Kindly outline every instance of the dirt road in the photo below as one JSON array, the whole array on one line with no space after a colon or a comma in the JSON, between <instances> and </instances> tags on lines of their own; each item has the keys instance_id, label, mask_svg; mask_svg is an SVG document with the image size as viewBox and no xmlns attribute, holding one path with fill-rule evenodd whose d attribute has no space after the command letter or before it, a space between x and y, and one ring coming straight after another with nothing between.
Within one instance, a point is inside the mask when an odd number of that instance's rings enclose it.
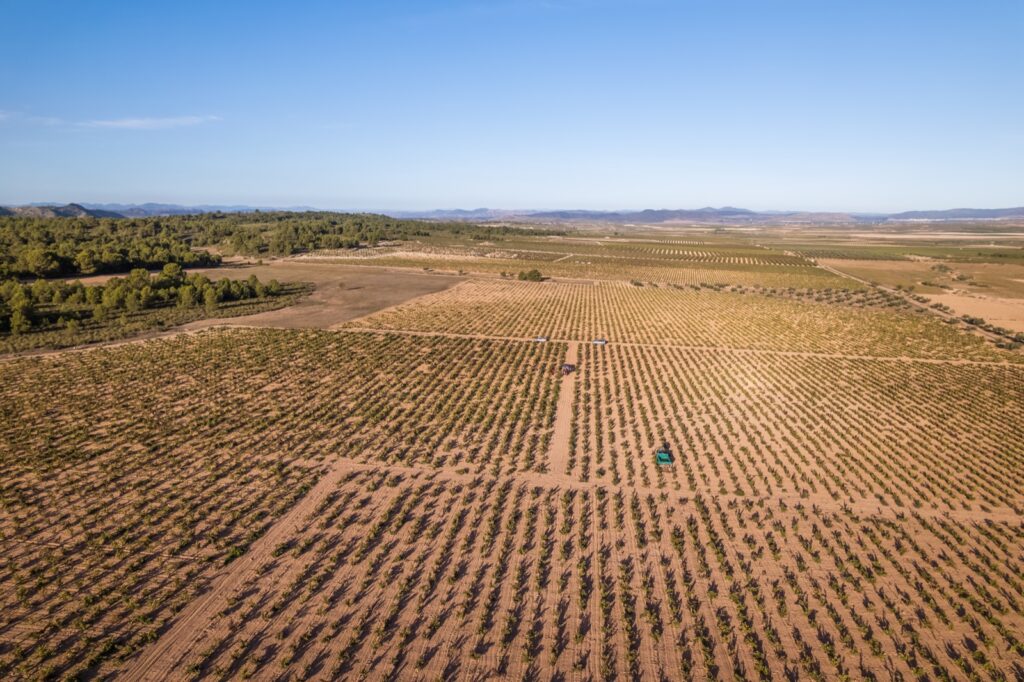
<instances>
[{"instance_id":1,"label":"dirt road","mask_svg":"<svg viewBox=\"0 0 1024 682\"><path fill-rule=\"evenodd\" d=\"M560 384L553 433L548 455L549 471L556 475L567 475L569 470L570 454L570 436L572 424L572 407L574 400L577 373L575 371L563 376ZM569 342L565 362L574 366L578 364L579 348L579 342Z\"/></svg>"}]
</instances>

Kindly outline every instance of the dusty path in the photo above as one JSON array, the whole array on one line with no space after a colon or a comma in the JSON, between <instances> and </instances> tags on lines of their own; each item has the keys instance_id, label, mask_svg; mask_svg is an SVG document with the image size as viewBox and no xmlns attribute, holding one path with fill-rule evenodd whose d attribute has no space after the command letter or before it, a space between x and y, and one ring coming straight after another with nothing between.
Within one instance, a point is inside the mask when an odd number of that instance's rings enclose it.
<instances>
[{"instance_id":1,"label":"dusty path","mask_svg":"<svg viewBox=\"0 0 1024 682\"><path fill-rule=\"evenodd\" d=\"M572 407L575 395L576 371L563 376L561 381L555 416L554 428L548 454L548 470L556 475L565 475L569 474L570 446L570 436L572 424ZM565 362L577 366L579 353L579 342L569 342Z\"/></svg>"}]
</instances>

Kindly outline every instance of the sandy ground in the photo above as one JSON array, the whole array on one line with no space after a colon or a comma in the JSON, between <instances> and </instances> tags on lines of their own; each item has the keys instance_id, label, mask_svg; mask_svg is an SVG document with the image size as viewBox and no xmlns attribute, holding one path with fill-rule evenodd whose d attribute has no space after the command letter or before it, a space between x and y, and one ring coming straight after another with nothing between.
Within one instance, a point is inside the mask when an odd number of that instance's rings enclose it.
<instances>
[{"instance_id":1,"label":"sandy ground","mask_svg":"<svg viewBox=\"0 0 1024 682\"><path fill-rule=\"evenodd\" d=\"M929 298L933 301L947 305L959 315L968 315L983 318L986 322L1018 332L1024 332L1024 299L993 298L975 295L953 293L937 295L930 293Z\"/></svg>"},{"instance_id":2,"label":"sandy ground","mask_svg":"<svg viewBox=\"0 0 1024 682\"><path fill-rule=\"evenodd\" d=\"M940 294L946 291L938 286L924 286L921 282L928 281L992 298L1024 298L1024 265L1013 263L967 263L930 260L877 260L821 259L820 264L866 280L876 281L885 286L913 286L916 292L925 294L934 293ZM943 272L933 268L941 264L949 268L951 272ZM963 280L954 278L960 275L966 276Z\"/></svg>"},{"instance_id":3,"label":"sandy ground","mask_svg":"<svg viewBox=\"0 0 1024 682\"><path fill-rule=\"evenodd\" d=\"M972 566L974 549L990 567L1019 552L1019 537L997 528L1000 546L974 530L973 522L1019 525L1019 515L1004 505L1019 477L1010 458L980 478L958 444L984 431L953 418L963 437L940 431L926 416L941 393L933 387L922 402L894 399L880 382L877 403L848 400L819 419L819 407L845 395L823 371L824 363L782 363L781 358L800 353L719 350L694 356L672 352L671 345L614 343L601 350L577 339L564 357L582 370L561 380L547 473L517 470L493 483L511 483L508 500L479 492L491 477L450 466L360 460L341 453L366 457L351 437L332 441L317 429L346 423L350 409L340 395L354 366L327 363L319 354L253 378L249 409L262 419L316 404L302 422L280 422L257 435L268 451L324 453L326 473L235 562L225 565L121 675L124 679L183 679L193 676L261 679L598 679L606 665L620 679L709 679L733 668L730 642L739 642L735 660L754 671L753 648L735 635L741 612L758 634L775 622L784 656L767 651L770 676L782 680L809 641L826 680L840 677L813 637L838 638L826 605L843 628L860 638L853 616L888 623L895 614L926 613L912 570L937 556L945 562L932 593L949 614L954 580ZM266 326L294 326L351 313L332 284L386 287L398 274L375 269L301 264L317 271L292 280L315 281L323 300L306 315L269 321ZM430 404L428 387L442 385L463 405L468 394L450 387L452 366L443 363L410 372L412 351L396 355L378 376L407 383L409 400ZM944 508L924 506L905 519L909 506L880 506L874 488L914 496L952 488L956 473L984 496L967 505L953 493ZM951 671L968 631L960 620L946 627L934 622L919 627L922 639ZM854 541L864 540L864 552L887 570L879 587L901 596L902 603L879 601L882 590L848 578ZM572 408L577 389L594 437L578 444L581 462L600 452L590 479L569 466ZM889 365L839 372L862 395L894 370L909 379L928 375L893 367ZM365 400L396 408L365 423L368 429L411 418L405 407L374 388L384 382L367 379ZM651 463L652 445L667 432L677 445L678 465L665 471ZM880 637L882 652L866 663L879 677L885 664L904 666L889 639ZM964 467L925 475L916 468L935 461L917 452L939 452ZM941 519L970 540L961 556L934 529ZM761 601L745 598L742 611L724 592L731 584L755 586ZM837 650L845 668L854 671L867 644L855 638L853 648ZM913 466L909 477L880 463L882 448ZM989 570L990 589L1008 594L1017 583ZM400 295L429 280L459 280L416 274ZM398 331L387 334L482 338L475 335ZM991 399L982 398L980 417L995 425ZM369 478L399 475L408 480L369 487ZM1019 613L1000 614L1010 632L1021 626ZM679 594L680 621L671 619L669 594ZM698 651L697 635L714 642L705 661ZM605 466L625 474L621 484L596 470ZM169 404L189 415L200 403L190 402ZM506 430L499 426L493 443L507 443ZM810 568L794 568L795 556L806 557ZM858 455L840 453L842 437ZM479 433L466 435L477 443L493 442ZM693 671L683 672L685 656L693 656ZM1002 437L999 444L1016 450L1014 439ZM278 269L256 275L285 279ZM354 329L336 336L377 333ZM597 444L598 424L608 446ZM483 540L493 520L494 539ZM244 277L256 267L233 270ZM527 638L542 631L538 645ZM424 434L436 427L424 419Z\"/></svg>"},{"instance_id":4,"label":"sandy ground","mask_svg":"<svg viewBox=\"0 0 1024 682\"><path fill-rule=\"evenodd\" d=\"M305 261L280 260L260 265L235 266L208 271L208 276L229 276L233 278L245 278L253 274L263 281L271 280L312 283L316 288L311 295L286 308L245 317L233 318L232 322L253 326L265 326L291 328L325 328L372 313L422 295L442 291L462 280L458 277L384 268L374 268ZM209 326L211 321L205 320L192 326Z\"/></svg>"},{"instance_id":5,"label":"sandy ground","mask_svg":"<svg viewBox=\"0 0 1024 682\"><path fill-rule=\"evenodd\" d=\"M307 518L328 495L337 484L345 470L345 461L339 460L295 506L255 543L245 557L220 574L206 593L191 602L184 611L178 614L172 628L126 670L124 675L129 679L168 679L172 662L181 660L195 642L205 634L215 613L222 608L224 595L242 585L259 580L258 568L262 562L268 559L276 546L289 539L308 524Z\"/></svg>"},{"instance_id":6,"label":"sandy ground","mask_svg":"<svg viewBox=\"0 0 1024 682\"><path fill-rule=\"evenodd\" d=\"M346 265L304 259L300 260L282 259L257 264L244 261L228 261L220 268L190 269L188 273L201 273L214 280L223 278L244 279L254 275L264 282L274 279L284 282L305 282L315 285L313 293L287 308L241 317L204 319L184 326L186 330L199 329L226 322L237 325L288 328L325 328L375 312L422 295L442 291L459 282L462 278L450 275L430 274L402 269ZM98 284L110 280L111 274L80 279L84 284Z\"/></svg>"},{"instance_id":7,"label":"sandy ground","mask_svg":"<svg viewBox=\"0 0 1024 682\"><path fill-rule=\"evenodd\" d=\"M924 232L894 232L890 233L880 232L855 232L846 234L847 237L870 242L872 240L962 240L975 241L981 239L997 238L1003 239L1024 237L1024 232L960 232L926 231Z\"/></svg>"},{"instance_id":8,"label":"sandy ground","mask_svg":"<svg viewBox=\"0 0 1024 682\"><path fill-rule=\"evenodd\" d=\"M1024 280L1017 277L1024 268L1014 264L947 263L955 272L969 275L971 279L966 282L956 282L931 269L932 263L907 261L833 260L823 258L821 265L861 278L879 282L884 286L915 286L915 291L926 295L930 301L947 305L957 315L968 315L982 318L991 324L1024 333L1024 296L1024 284ZM922 280L952 281L955 288L947 290L919 285Z\"/></svg>"},{"instance_id":9,"label":"sandy ground","mask_svg":"<svg viewBox=\"0 0 1024 682\"><path fill-rule=\"evenodd\" d=\"M569 443L572 421L572 406L575 394L576 372L562 376L556 412L553 435L549 453L549 470L557 476L568 473L570 452ZM569 364L578 365L579 359L579 342L569 342L565 362Z\"/></svg>"}]
</instances>

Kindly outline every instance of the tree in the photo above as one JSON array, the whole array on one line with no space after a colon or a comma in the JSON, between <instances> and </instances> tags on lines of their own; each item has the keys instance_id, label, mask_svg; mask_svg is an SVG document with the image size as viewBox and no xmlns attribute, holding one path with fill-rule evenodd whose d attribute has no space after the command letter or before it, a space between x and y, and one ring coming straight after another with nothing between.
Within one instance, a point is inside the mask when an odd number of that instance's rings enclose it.
<instances>
[{"instance_id":1,"label":"tree","mask_svg":"<svg viewBox=\"0 0 1024 682\"><path fill-rule=\"evenodd\" d=\"M127 282L130 287L134 289L141 289L150 283L150 275L144 268L135 268L130 271Z\"/></svg>"},{"instance_id":2,"label":"tree","mask_svg":"<svg viewBox=\"0 0 1024 682\"><path fill-rule=\"evenodd\" d=\"M181 280L183 276L183 271L181 265L177 263L166 263L162 269L162 277L173 282L177 282Z\"/></svg>"},{"instance_id":3,"label":"tree","mask_svg":"<svg viewBox=\"0 0 1024 682\"><path fill-rule=\"evenodd\" d=\"M35 275L41 277L52 275L58 273L60 269L59 263L54 256L49 250L42 248L34 248L25 251L21 254L18 265L21 270Z\"/></svg>"},{"instance_id":4,"label":"tree","mask_svg":"<svg viewBox=\"0 0 1024 682\"><path fill-rule=\"evenodd\" d=\"M93 253L88 250L82 250L75 256L75 266L80 273L85 274L93 274L96 270L96 265Z\"/></svg>"},{"instance_id":5,"label":"tree","mask_svg":"<svg viewBox=\"0 0 1024 682\"><path fill-rule=\"evenodd\" d=\"M539 282L544 280L544 278L538 269L534 269L527 271L521 271L518 276L518 279L524 281Z\"/></svg>"},{"instance_id":6,"label":"tree","mask_svg":"<svg viewBox=\"0 0 1024 682\"><path fill-rule=\"evenodd\" d=\"M10 319L10 327L11 333L16 335L31 330L31 321L22 309L14 309Z\"/></svg>"},{"instance_id":7,"label":"tree","mask_svg":"<svg viewBox=\"0 0 1024 682\"><path fill-rule=\"evenodd\" d=\"M209 285L203 286L203 299L207 314L212 314L216 311L218 300L217 292L214 287Z\"/></svg>"},{"instance_id":8,"label":"tree","mask_svg":"<svg viewBox=\"0 0 1024 682\"><path fill-rule=\"evenodd\" d=\"M196 302L196 293L194 288L190 285L182 285L178 290L178 298L177 305L181 308L191 308L195 306Z\"/></svg>"}]
</instances>

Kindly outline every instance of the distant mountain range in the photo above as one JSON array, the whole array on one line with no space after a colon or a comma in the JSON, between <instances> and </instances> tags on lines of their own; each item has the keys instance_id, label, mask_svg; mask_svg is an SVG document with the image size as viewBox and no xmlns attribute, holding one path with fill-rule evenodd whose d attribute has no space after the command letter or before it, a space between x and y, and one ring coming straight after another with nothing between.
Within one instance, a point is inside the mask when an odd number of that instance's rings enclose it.
<instances>
[{"instance_id":1,"label":"distant mountain range","mask_svg":"<svg viewBox=\"0 0 1024 682\"><path fill-rule=\"evenodd\" d=\"M103 210L93 210L76 203L71 203L63 206L53 205L33 205L13 207L0 207L0 215L16 215L28 217L48 218L59 217L86 217L84 216L115 218L125 217L119 213Z\"/></svg>"},{"instance_id":2,"label":"distant mountain range","mask_svg":"<svg viewBox=\"0 0 1024 682\"><path fill-rule=\"evenodd\" d=\"M258 210L271 211L281 210L296 211L314 211L319 209L307 206L296 206L280 208L270 207L257 207L245 205L199 205L189 206L173 204L154 203L134 204L96 204L84 203L81 205L90 210L96 210L114 212L126 217L138 217L168 215L185 215L217 212L230 213L249 212Z\"/></svg>"},{"instance_id":3,"label":"distant mountain range","mask_svg":"<svg viewBox=\"0 0 1024 682\"><path fill-rule=\"evenodd\" d=\"M248 212L260 210L316 211L314 207L300 206L283 208L263 207L256 207L245 205L204 205L188 206L173 204L150 203L138 204L115 204L71 203L64 205L45 203L36 203L23 206L7 207L0 206L0 215L18 215L32 217L84 217L117 218L180 215L185 215L218 212L231 213Z\"/></svg>"},{"instance_id":4,"label":"distant mountain range","mask_svg":"<svg viewBox=\"0 0 1024 682\"><path fill-rule=\"evenodd\" d=\"M789 211L758 212L736 207L706 208L696 209L648 209L637 211L549 210L456 209L421 211L377 211L394 217L437 220L478 221L508 220L558 222L578 222L628 224L660 224L693 223L736 225L751 224L830 224L853 223L857 224L908 221L950 221L1024 219L1024 207L993 209L962 208L930 211L911 211L887 214ZM121 204L73 203L64 205L41 203L15 207L0 207L0 215L18 215L36 217L93 217L108 218L180 215L219 212L231 213L264 210L314 211L321 210L306 206L279 208L242 205L202 205L190 206L157 203Z\"/></svg>"},{"instance_id":5,"label":"distant mountain range","mask_svg":"<svg viewBox=\"0 0 1024 682\"><path fill-rule=\"evenodd\" d=\"M1016 218L1024 217L1024 207L993 209L969 209L965 208L934 211L910 211L892 215L887 218L890 220L966 220L979 219L986 220Z\"/></svg>"},{"instance_id":6,"label":"distant mountain range","mask_svg":"<svg viewBox=\"0 0 1024 682\"><path fill-rule=\"evenodd\" d=\"M912 221L942 221L1024 219L1024 207L997 209L974 209L964 208L934 211L913 211L889 214L881 213L859 213L784 211L757 212L742 208L728 207L717 208L706 207L698 209L649 209L634 211L555 210L545 211L507 211L482 208L471 210L437 210L421 212L392 212L388 215L412 218L455 220L496 220L507 219L533 221L639 224L705 223L720 224L779 224L870 223Z\"/></svg>"}]
</instances>

